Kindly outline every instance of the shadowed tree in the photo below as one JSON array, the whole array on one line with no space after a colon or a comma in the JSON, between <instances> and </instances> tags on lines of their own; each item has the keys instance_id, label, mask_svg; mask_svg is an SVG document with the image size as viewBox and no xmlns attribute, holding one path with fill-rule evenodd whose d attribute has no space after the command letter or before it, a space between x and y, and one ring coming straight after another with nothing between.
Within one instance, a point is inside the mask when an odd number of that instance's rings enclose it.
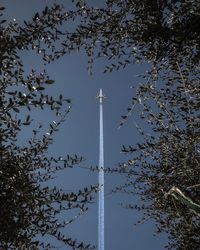
<instances>
[{"instance_id":1,"label":"shadowed tree","mask_svg":"<svg viewBox=\"0 0 200 250\"><path fill-rule=\"evenodd\" d=\"M25 22L21 27L16 23L6 26L2 23L4 30L2 50L11 53L13 60L19 61L17 71L18 77L17 82L25 82L29 91L35 94L34 87L38 88L37 96L42 90L44 80L32 81L32 76L24 80L22 68L20 59L16 55L16 51L31 49L37 50L42 56L45 62L49 63L67 53L84 48L89 58L88 68L91 73L93 61L98 58L106 58L112 62L105 68L105 72L110 72L114 69L118 70L134 63L149 62L153 67L144 76L144 83L138 87L132 104L128 109L128 113L122 117L121 126L129 118L135 106L140 107L141 117L148 122L153 131L151 135L146 134L141 128L137 127L144 141L136 146L123 147L123 153L132 153L130 161L122 164L115 171L124 172L129 176L124 188L118 186L118 190L140 194L142 205L131 205L127 207L145 211L145 218L152 218L156 220L158 232L166 232L170 235L168 248L175 249L199 249L199 216L189 209L192 203L199 205L199 135L198 126L199 122L198 115L199 103L198 99L199 89L199 51L200 47L199 18L200 5L198 1L161 1L107 0L103 8L98 8L88 5L88 1L80 0L75 2L75 8L71 10L65 10L63 6L56 4L51 8L47 8L41 13L36 13L33 20ZM7 66L7 54L2 54L2 71L6 72L8 67L11 73L7 72L11 77L15 68L13 65ZM182 192L183 196L169 192L174 187ZM46 99L45 95L38 98L45 101L46 106L52 99ZM26 107L30 107L28 98L24 98ZM182 202L188 197L191 202ZM58 109L59 100L54 103ZM37 101L31 105L39 106ZM57 47L53 46L56 41ZM12 108L13 99L10 104ZM46 136L45 141L50 137ZM44 49L47 44L48 49ZM12 112L17 112L17 108Z\"/></svg>"},{"instance_id":2,"label":"shadowed tree","mask_svg":"<svg viewBox=\"0 0 200 250\"><path fill-rule=\"evenodd\" d=\"M138 88L136 96L133 100L133 106L129 108L138 107L140 110L140 116L148 125L148 131L152 130L151 134L144 131L137 125L136 126L144 140L139 144L123 148L122 152L132 155L131 161L120 165L118 169L123 169L128 175L128 180L125 187L119 188L119 191L137 193L141 198L141 205L131 204L126 207L144 211L144 220L151 218L155 219L158 233L164 231L168 233L169 237L168 249L198 249L200 241L199 234L200 219L198 215L200 198L199 159L199 120L198 116L199 110L199 82L198 78L199 74L199 69L194 67L191 75L190 69L186 68L182 71L177 63L177 67L162 75L161 73L144 84ZM121 125L128 119L126 118ZM125 116L129 117L130 113Z\"/></svg>"},{"instance_id":3,"label":"shadowed tree","mask_svg":"<svg viewBox=\"0 0 200 250\"><path fill-rule=\"evenodd\" d=\"M69 19L77 21L74 30L67 31L60 53L68 52L82 48L86 50L89 60L88 68L91 73L94 59L103 58L110 60L110 64L105 68L105 72L111 72L125 67L134 63L147 62L153 67L143 76L145 82L137 88L132 104L128 109L127 114L123 115L121 125L129 118L135 106L140 106L141 118L148 122L152 132L151 136L147 134L140 127L136 125L144 141L134 146L123 147L123 152L132 154L129 161L120 165L118 169L111 169L107 171L114 171L125 172L128 176L128 180L123 187L118 187L117 190L139 194L143 205L131 205L127 207L145 211L145 218L152 218L156 220L157 232L167 232L169 236L169 243L167 247L173 249L199 249L199 216L189 209L190 205L199 205L199 132L198 128L199 120L198 116L199 102L198 98L199 90L199 62L200 34L199 30L200 18L199 14L200 6L199 1L159 1L109 0L104 2L104 6L100 8L89 5L89 1L80 0L75 2L76 6L75 10L67 12ZM179 194L173 191L182 190Z\"/></svg>"},{"instance_id":4,"label":"shadowed tree","mask_svg":"<svg viewBox=\"0 0 200 250\"><path fill-rule=\"evenodd\" d=\"M93 60L97 58L107 58L112 62L105 70L105 72L110 72L114 69L118 69L123 68L129 64L142 61L148 61L158 63L164 60L169 63L174 64L174 60L178 60L181 63L191 62L197 65L199 61L199 55L200 33L198 28L200 22L199 11L200 7L198 1L162 1L156 0L139 2L132 0L112 0L104 1L104 7L100 8L88 4L88 1L80 0L75 2L77 7L76 11L67 12L67 16L72 19L77 17L77 24L74 29L67 33L67 38L62 44L64 50L74 50L84 47L89 57L89 64L92 64Z\"/></svg>"},{"instance_id":5,"label":"shadowed tree","mask_svg":"<svg viewBox=\"0 0 200 250\"><path fill-rule=\"evenodd\" d=\"M55 178L54 174L59 171L78 164L83 161L83 157L66 155L66 157L55 157L49 156L48 151L49 146L53 141L53 135L59 128L60 124L64 122L66 116L70 111L71 107L71 103L70 99L66 99L61 95L57 98L46 94L46 87L54 83L44 71L37 74L34 70L27 76L24 71L23 57L21 58L21 51L29 51L36 48L39 54L41 48L44 52L46 47L51 47L55 45L59 32L56 27L60 25L59 19L60 15L60 6L55 5L50 9L46 8L42 14L46 19L41 21L37 13L32 20L22 26L14 22L8 22L2 19L4 7L0 7L1 19L0 24L0 55L1 59L0 72L0 187L1 191L0 196L0 249L50 249L54 247L49 243L49 237L54 237L54 241L56 240L62 242L64 246L74 249L93 249L92 246L78 241L63 233L63 229L86 211L92 198L92 194L96 191L96 187L91 186L84 189L73 192L67 192L55 187L50 186L48 181ZM49 108L55 114L56 118L49 126L48 132L45 134L42 125L34 129L33 116L33 111L39 109L46 110ZM32 132L26 146L20 144L20 133L25 127L29 127ZM56 55L55 47L52 55ZM65 220L63 218L69 218L71 214L71 219ZM58 215L65 213L64 217ZM74 211L75 216L69 211Z\"/></svg>"}]
</instances>

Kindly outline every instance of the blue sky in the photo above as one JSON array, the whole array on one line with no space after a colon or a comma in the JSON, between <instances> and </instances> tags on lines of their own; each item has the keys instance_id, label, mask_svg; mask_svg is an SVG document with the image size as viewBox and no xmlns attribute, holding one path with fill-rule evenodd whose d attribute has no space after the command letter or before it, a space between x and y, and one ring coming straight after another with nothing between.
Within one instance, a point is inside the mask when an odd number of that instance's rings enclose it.
<instances>
[{"instance_id":1,"label":"blue sky","mask_svg":"<svg viewBox=\"0 0 200 250\"><path fill-rule=\"evenodd\" d=\"M122 144L127 145L132 145L141 140L134 126L134 121L140 123L135 112L121 129L118 129L121 115L124 115L134 93L134 89L129 87L138 85L140 79L136 76L146 70L145 65L132 65L123 70L114 72L110 74L102 74L106 62L98 61L94 64L93 75L89 76L87 72L87 58L84 52L80 52L65 56L56 62L46 67L51 79L55 80L56 84L49 87L49 93L56 95L60 93L64 96L72 99L72 110L60 130L55 136L55 142L50 148L49 153L55 155L63 155L76 153L84 156L87 160L81 165L85 166L98 165L99 125L99 105L95 98L101 87L107 98L104 104L104 134L105 166L114 167L118 162L125 161L128 157L120 154ZM120 203L128 202L135 203L139 201L138 197L112 194L105 197L105 248L108 250L162 250L166 241L166 236L159 236L153 237L154 226L153 221L134 227L134 223L143 215L135 211L131 211L123 208ZM66 233L81 240L97 244L97 203L93 203L87 213L70 226L66 228ZM93 173L81 168L66 170L59 174L53 184L68 190L76 190L85 186L98 183L97 173ZM3 0L2 4L7 6L6 16L11 20L16 17L17 21L31 18L34 12L42 10L46 3L49 5L55 1L46 0L20 0L16 1L8 0ZM33 68L39 71L44 68L39 56L26 51L21 54L26 66L27 74ZM125 181L124 176L116 175L106 175L106 181L105 192L107 193L115 186ZM49 112L39 112L34 115L36 122L40 122L47 123L56 118ZM21 142L23 143L28 139L30 134L24 131L21 135ZM69 0L64 4L71 6Z\"/></svg>"}]
</instances>

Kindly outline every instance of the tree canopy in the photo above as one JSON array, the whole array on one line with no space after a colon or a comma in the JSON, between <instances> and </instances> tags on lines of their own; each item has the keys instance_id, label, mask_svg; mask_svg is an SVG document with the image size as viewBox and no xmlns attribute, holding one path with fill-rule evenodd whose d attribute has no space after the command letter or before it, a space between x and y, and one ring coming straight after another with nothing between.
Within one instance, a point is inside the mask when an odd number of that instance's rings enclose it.
<instances>
[{"instance_id":1,"label":"tree canopy","mask_svg":"<svg viewBox=\"0 0 200 250\"><path fill-rule=\"evenodd\" d=\"M76 1L77 10L72 13L78 13L77 24L74 30L68 33L66 39L62 44L65 49L71 50L85 48L89 58L89 68L90 70L95 59L104 58L110 61L103 72L111 72L125 67L134 63L148 62L151 68L143 77L143 82L140 86L136 86L136 96L133 97L131 106L127 110L127 114L122 116L121 126L128 120L137 105L139 106L141 118L148 123L153 132L149 135L137 125L136 126L143 139L143 143L129 146L123 146L122 152L131 154L131 159L126 163L119 164L119 169L109 169L110 172L116 171L127 173L129 181L122 187L117 187L117 191L121 190L125 192L137 194L141 197L142 205L128 205L129 208L135 208L144 212L146 218L152 218L156 220L157 232L167 232L169 236L168 249L198 249L200 241L199 234L199 216L189 209L186 204L174 198L177 194L166 196L174 186L176 190L180 190L196 204L200 203L199 196L199 120L198 116L199 108L199 60L200 34L199 30L200 18L199 14L200 6L199 1L134 1L108 0L103 7L90 6L88 1Z\"/></svg>"},{"instance_id":2,"label":"tree canopy","mask_svg":"<svg viewBox=\"0 0 200 250\"><path fill-rule=\"evenodd\" d=\"M123 148L123 153L129 153L132 155L131 164L126 164L125 170L128 174L130 182L127 191L131 189L141 197L142 201L142 206L132 205L129 208L135 208L139 210L144 210L146 218L154 218L157 223L157 231L162 232L164 231L168 233L170 238L169 248L174 249L198 249L199 245L199 216L188 208L185 204L179 201L172 196L167 196L168 191L174 187L179 188L190 198L195 202L199 203L199 138L198 114L199 110L199 102L198 98L199 92L198 71L193 70L192 74L187 68L183 72L177 64L177 68L166 75L161 75L160 78L152 79L138 89L137 98L133 100L134 104L139 105L141 109L140 117L148 123L152 130L151 136L139 127L137 129L144 139L143 143Z\"/></svg>"},{"instance_id":3,"label":"tree canopy","mask_svg":"<svg viewBox=\"0 0 200 250\"><path fill-rule=\"evenodd\" d=\"M103 8L98 8L94 6L90 6L87 1L75 1L78 9L72 13L68 13L69 17L74 18L78 14L79 22L73 32L68 32L66 40L62 45L69 50L84 47L87 52L91 62L97 57L105 57L114 62L105 71L111 71L115 68L118 69L125 66L130 63L138 62L142 60L153 62L157 64L163 60L170 62L174 65L174 60L178 60L179 63L184 63L192 61L195 64L199 62L199 24L200 20L199 15L199 5L198 1L146 1L140 2L129 0L125 1L117 0L107 0Z\"/></svg>"},{"instance_id":4,"label":"tree canopy","mask_svg":"<svg viewBox=\"0 0 200 250\"><path fill-rule=\"evenodd\" d=\"M67 10L60 4L56 4L51 7L46 7L43 12L35 14L32 20L25 21L23 25L12 23L6 26L4 21L1 22L1 48L2 98L3 107L8 107L12 112L1 110L6 126L1 134L5 141L2 147L3 157L10 154L10 147L14 147L17 157L19 157L18 148L13 144L7 142L6 130L10 140L15 139L18 127L25 125L31 118L27 118L23 121L16 120L12 114L24 106L28 108L50 106L60 116L60 102L63 101L68 104L67 100L60 98L55 100L42 94L44 83L51 84L51 80L44 73L38 76L34 71L30 76L24 78L23 71L23 65L18 55L17 51L34 49L43 57L44 62L49 63L70 52L84 48L88 56L88 68L91 73L94 60L101 58L109 59L110 63L105 68L105 72L111 72L125 67L134 63L148 62L151 68L143 77L143 84L137 87L136 93L126 114L122 116L121 126L128 120L137 105L140 109L141 118L148 123L152 130L150 135L136 125L137 129L144 139L142 143L123 147L122 152L130 154L130 161L118 165L116 171L123 172L128 175L128 180L123 187L117 187L127 192L137 193L141 198L142 204L129 204L128 207L142 210L147 218L152 218L156 220L157 232L167 232L169 236L168 249L198 249L200 241L199 234L199 216L192 211L185 203L175 199L173 195L165 195L174 187L179 190L195 204L199 204L199 120L198 116L199 102L199 66L200 32L198 28L200 23L200 5L198 1L175 1L171 0L163 1L106 0L103 7L94 7L89 1L77 0L73 9ZM8 86L16 86L16 82L25 86L28 92L25 97L20 91L10 93L5 92ZM44 137L43 145L36 143L43 154L54 130L54 125L51 125L49 135ZM46 162L47 158L37 159L38 164L42 161ZM29 156L36 157L33 151L28 151ZM44 165L47 170L50 163ZM24 149L21 153L31 149ZM22 153L25 160L26 154ZM74 22L73 28L70 22ZM76 159L73 163L81 159Z\"/></svg>"},{"instance_id":5,"label":"tree canopy","mask_svg":"<svg viewBox=\"0 0 200 250\"><path fill-rule=\"evenodd\" d=\"M63 229L81 215L87 211L93 193L97 191L97 188L92 186L79 190L68 192L56 187L49 186L48 181L55 178L55 174L59 171L81 163L85 159L76 155L67 155L63 157L50 156L48 152L49 145L53 142L53 134L59 130L59 126L64 122L67 115L71 109L71 100L67 99L60 95L56 98L45 93L48 86L55 82L43 71L38 73L33 69L30 74L26 75L21 51L25 51L29 54L31 49L36 49L39 54L41 48L44 52L46 48L54 45L57 38L57 25L59 25L60 7L56 4L50 9L46 8L43 12L43 16L47 19L41 22L37 13L30 22L24 21L23 26L14 21L9 23L5 20L1 19L0 24L0 55L1 59L0 72L0 161L0 185L1 189L0 198L1 207L0 212L0 249L50 249L54 247L48 240L46 236L50 236L67 246L73 249L94 249L91 245L80 242L63 233ZM46 133L40 123L37 128L33 123L33 110L40 110L45 110L50 109L55 116L55 120L50 125ZM25 127L29 127L32 132L26 145L21 145L20 140L20 133ZM62 213L68 213L73 209L77 214L70 219L64 220L58 216ZM4 7L0 7L1 18L3 17ZM44 38L46 44L42 47L41 42Z\"/></svg>"}]
</instances>

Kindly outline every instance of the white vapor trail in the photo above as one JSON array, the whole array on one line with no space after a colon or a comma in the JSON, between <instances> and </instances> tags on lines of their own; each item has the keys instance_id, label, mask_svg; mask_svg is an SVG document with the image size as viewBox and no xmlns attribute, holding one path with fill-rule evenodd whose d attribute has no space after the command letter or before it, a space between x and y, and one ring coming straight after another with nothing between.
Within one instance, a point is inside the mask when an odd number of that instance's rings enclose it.
<instances>
[{"instance_id":1,"label":"white vapor trail","mask_svg":"<svg viewBox=\"0 0 200 250\"><path fill-rule=\"evenodd\" d=\"M102 98L100 98L100 135L99 152L99 185L100 187L98 205L98 250L104 250L104 154L103 135L103 111ZM100 90L100 97L102 96L102 90Z\"/></svg>"}]
</instances>

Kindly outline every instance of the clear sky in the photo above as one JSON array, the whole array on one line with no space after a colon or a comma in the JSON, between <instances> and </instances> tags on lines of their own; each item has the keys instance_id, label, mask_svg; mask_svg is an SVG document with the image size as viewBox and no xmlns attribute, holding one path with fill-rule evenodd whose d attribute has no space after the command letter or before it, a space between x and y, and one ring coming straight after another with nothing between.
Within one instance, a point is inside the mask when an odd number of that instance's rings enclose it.
<instances>
[{"instance_id":1,"label":"clear sky","mask_svg":"<svg viewBox=\"0 0 200 250\"><path fill-rule=\"evenodd\" d=\"M55 137L55 142L50 148L49 153L56 155L76 154L85 156L86 160L82 165L85 166L98 165L99 127L99 104L95 99L96 94L102 89L107 98L104 104L104 134L105 156L105 166L113 167L122 161L126 161L128 157L120 154L122 144L127 145L132 145L140 140L140 138L134 126L134 121L141 123L137 120L137 116L133 114L126 124L119 130L120 117L126 113L126 109L129 105L135 90L129 87L138 85L140 79L135 76L141 73L147 68L143 65L132 65L123 70L107 74L102 73L104 68L105 62L101 61L97 61L94 66L93 75L89 76L87 72L87 58L84 52L80 52L65 56L53 64L47 66L47 71L51 78L55 80L56 84L49 87L49 93L57 95L61 93L68 98L72 98L72 110L71 112ZM151 221L136 227L134 225L142 214L123 208L120 203L132 202L133 204L138 202L138 197L111 194L105 196L105 250L162 250L166 241L166 236L159 236L153 237L154 227L154 223ZM75 222L66 228L66 233L75 238L95 244L97 244L97 203L93 203L88 212ZM50 5L55 1L45 0L3 0L1 3L7 7L6 15L11 21L14 17L18 21L29 19L36 11L40 11L44 8L46 4ZM87 185L97 184L97 173L93 173L81 168L77 168L63 171L52 183L67 190L76 190ZM21 54L26 66L27 74L33 68L39 71L44 68L39 57L36 55L27 51ZM105 189L105 193L109 193L117 184L124 183L125 179L123 175L106 175L105 180L106 184ZM38 112L35 116L36 121L41 122L46 122L51 121L55 118L48 112ZM21 139L22 143L29 138L29 132L23 132ZM56 1L65 3L66 6L71 6L70 0L65 1Z\"/></svg>"}]
</instances>

